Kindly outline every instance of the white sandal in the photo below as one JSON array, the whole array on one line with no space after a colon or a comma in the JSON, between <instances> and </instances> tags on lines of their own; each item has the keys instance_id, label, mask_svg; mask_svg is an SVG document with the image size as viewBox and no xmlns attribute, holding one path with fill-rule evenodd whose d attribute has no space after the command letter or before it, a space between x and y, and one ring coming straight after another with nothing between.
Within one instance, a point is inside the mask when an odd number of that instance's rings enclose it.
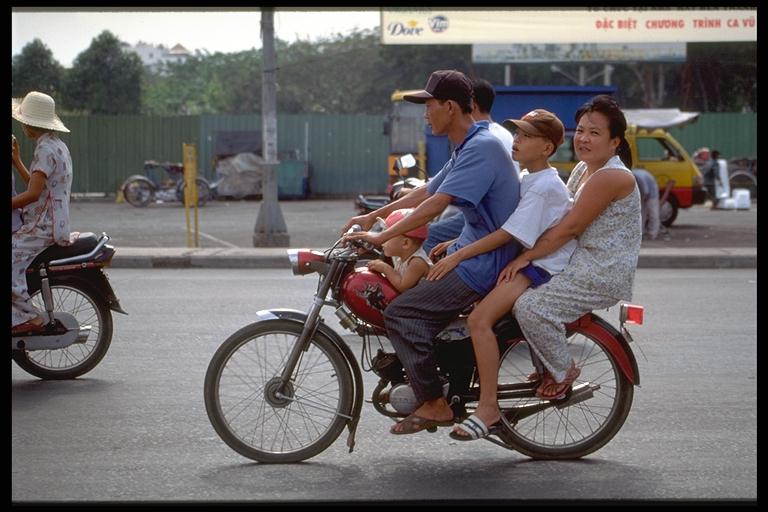
<instances>
[{"instance_id":1,"label":"white sandal","mask_svg":"<svg viewBox=\"0 0 768 512\"><path fill-rule=\"evenodd\" d=\"M459 424L457 427L469 435L461 435L453 430L448 435L453 439L461 441L467 441L481 439L497 433L501 431L501 420L487 427L484 422L478 417L476 415L472 414Z\"/></svg>"}]
</instances>

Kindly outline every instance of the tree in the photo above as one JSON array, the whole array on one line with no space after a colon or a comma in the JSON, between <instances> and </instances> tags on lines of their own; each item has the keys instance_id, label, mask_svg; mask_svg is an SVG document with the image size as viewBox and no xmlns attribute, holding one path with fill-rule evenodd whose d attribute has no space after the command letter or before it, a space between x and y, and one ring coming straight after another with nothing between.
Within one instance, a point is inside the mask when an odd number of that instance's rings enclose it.
<instances>
[{"instance_id":1,"label":"tree","mask_svg":"<svg viewBox=\"0 0 768 512\"><path fill-rule=\"evenodd\" d=\"M124 53L117 37L107 30L94 39L89 47L77 56L71 69L64 82L64 102L66 107L92 114L139 114L141 107L141 89L143 66L139 57L134 52Z\"/></svg>"},{"instance_id":2,"label":"tree","mask_svg":"<svg viewBox=\"0 0 768 512\"><path fill-rule=\"evenodd\" d=\"M48 94L58 100L60 96L60 88L64 69L53 57L52 52L40 39L36 38L21 49L21 53L12 57L12 97L22 97L32 90Z\"/></svg>"}]
</instances>

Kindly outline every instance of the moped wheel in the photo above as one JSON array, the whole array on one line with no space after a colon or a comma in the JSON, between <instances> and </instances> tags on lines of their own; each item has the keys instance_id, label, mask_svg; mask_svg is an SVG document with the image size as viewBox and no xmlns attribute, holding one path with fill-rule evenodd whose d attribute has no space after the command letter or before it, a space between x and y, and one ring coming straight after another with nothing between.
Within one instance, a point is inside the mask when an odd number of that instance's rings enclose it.
<instances>
[{"instance_id":1,"label":"moped wheel","mask_svg":"<svg viewBox=\"0 0 768 512\"><path fill-rule=\"evenodd\" d=\"M71 284L51 284L54 311L69 313L76 318L80 326L91 326L90 334L84 342L77 342L61 349L26 351L12 351L12 356L18 365L30 374L45 380L57 380L72 379L91 371L104 357L111 343L113 324L110 309L100 300L98 295L83 286ZM45 311L40 289L30 291L32 301L39 311Z\"/></svg>"},{"instance_id":2,"label":"moped wheel","mask_svg":"<svg viewBox=\"0 0 768 512\"><path fill-rule=\"evenodd\" d=\"M201 178L197 178L196 180L198 200L198 206L203 207L211 196L210 186L207 181ZM183 181L178 186L176 192L177 200L184 203L185 199L184 195L187 182Z\"/></svg>"},{"instance_id":3,"label":"moped wheel","mask_svg":"<svg viewBox=\"0 0 768 512\"><path fill-rule=\"evenodd\" d=\"M303 461L320 453L332 444L341 433L348 420L343 415L349 415L352 408L353 396L353 379L344 356L329 339L320 333L315 333L308 349L303 352L286 388L279 394L279 376L294 345L300 336L303 324L285 320L268 320L249 325L230 336L215 353L208 367L205 378L204 395L207 414L216 432L228 446L245 457L261 462L278 463Z\"/></svg>"},{"instance_id":4,"label":"moped wheel","mask_svg":"<svg viewBox=\"0 0 768 512\"><path fill-rule=\"evenodd\" d=\"M154 198L155 191L153 186L147 180L141 179L135 179L125 183L123 186L123 196L128 203L135 207L146 207Z\"/></svg>"},{"instance_id":5,"label":"moped wheel","mask_svg":"<svg viewBox=\"0 0 768 512\"><path fill-rule=\"evenodd\" d=\"M610 353L597 342L589 333L576 331L568 340L568 347L577 367L581 368L581 374L574 383L571 397L558 402L538 399L530 392L528 397L504 397L501 393L498 403L502 413L502 421L506 427L502 438L516 450L534 459L573 459L585 456L601 448L617 434L626 419L631 407L634 391L632 383L627 379ZM499 387L513 385L524 388L528 377L534 370L529 346L526 340L520 339L511 343L500 358Z\"/></svg>"}]
</instances>

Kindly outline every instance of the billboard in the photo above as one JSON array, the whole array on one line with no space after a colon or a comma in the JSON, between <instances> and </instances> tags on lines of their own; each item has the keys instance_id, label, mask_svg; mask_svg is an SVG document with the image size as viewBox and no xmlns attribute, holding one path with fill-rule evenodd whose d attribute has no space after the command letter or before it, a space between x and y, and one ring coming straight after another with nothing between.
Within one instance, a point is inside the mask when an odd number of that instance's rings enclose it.
<instances>
[{"instance_id":1,"label":"billboard","mask_svg":"<svg viewBox=\"0 0 768 512\"><path fill-rule=\"evenodd\" d=\"M472 48L472 60L476 63L502 63L581 62L590 62L609 63L646 61L665 62L684 62L686 57L686 43L647 43L605 44L589 43L585 44L475 44Z\"/></svg>"},{"instance_id":2,"label":"billboard","mask_svg":"<svg viewBox=\"0 0 768 512\"><path fill-rule=\"evenodd\" d=\"M539 43L543 44L564 43L670 43L736 41L756 41L757 23L757 9L729 8L666 9L628 8L603 9L581 8L567 9L561 8L508 8L503 10L481 9L381 9L381 44L500 44Z\"/></svg>"}]
</instances>

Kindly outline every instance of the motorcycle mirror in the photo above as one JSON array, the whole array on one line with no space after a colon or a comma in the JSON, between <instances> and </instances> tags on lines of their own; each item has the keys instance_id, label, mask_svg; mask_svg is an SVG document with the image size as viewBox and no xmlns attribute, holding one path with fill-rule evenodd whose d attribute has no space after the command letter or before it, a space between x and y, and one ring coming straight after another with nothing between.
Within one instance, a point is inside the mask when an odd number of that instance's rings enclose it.
<instances>
[{"instance_id":1,"label":"motorcycle mirror","mask_svg":"<svg viewBox=\"0 0 768 512\"><path fill-rule=\"evenodd\" d=\"M408 153L403 155L396 159L395 165L398 171L404 169L408 169L416 166L416 160L413 154Z\"/></svg>"}]
</instances>

